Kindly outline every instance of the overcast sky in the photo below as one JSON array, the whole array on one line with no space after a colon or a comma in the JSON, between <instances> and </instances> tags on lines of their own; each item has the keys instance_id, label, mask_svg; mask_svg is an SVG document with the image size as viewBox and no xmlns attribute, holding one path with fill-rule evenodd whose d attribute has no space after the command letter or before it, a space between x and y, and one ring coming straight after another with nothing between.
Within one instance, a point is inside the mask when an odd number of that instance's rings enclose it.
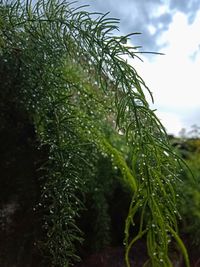
<instances>
[{"instance_id":1,"label":"overcast sky","mask_svg":"<svg viewBox=\"0 0 200 267\"><path fill-rule=\"evenodd\" d=\"M110 12L109 16L120 19L120 34L126 34L132 32L139 32L143 34L137 35L131 39L132 45L141 45L143 51L153 51L166 53L164 56L149 56L142 55L144 62L135 61L131 62L150 88L154 95L155 103L152 107L157 109L157 114L169 133L178 134L182 127L189 130L193 124L200 125L200 43L200 0L125 0L78 0L82 4L90 4L88 10L101 12L103 13Z\"/></svg>"}]
</instances>

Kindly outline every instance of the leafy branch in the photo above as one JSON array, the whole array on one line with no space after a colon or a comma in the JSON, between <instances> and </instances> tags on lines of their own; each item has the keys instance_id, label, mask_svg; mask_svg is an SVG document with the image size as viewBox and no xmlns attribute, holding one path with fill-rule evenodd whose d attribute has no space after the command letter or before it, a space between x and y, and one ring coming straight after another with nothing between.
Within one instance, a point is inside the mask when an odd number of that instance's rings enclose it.
<instances>
[{"instance_id":1,"label":"leafy branch","mask_svg":"<svg viewBox=\"0 0 200 267\"><path fill-rule=\"evenodd\" d=\"M145 96L145 91L150 94L153 102L152 94L133 66L130 65L121 57L125 55L134 59L138 57L138 47L129 47L124 45L125 41L138 33L130 34L126 36L113 36L113 30L118 30L118 20L114 18L108 18L107 14L91 13L83 10L84 6L74 9L73 4L55 0L40 0L33 4L29 1L23 2L17 0L11 3L1 1L0 10L1 14L0 27L0 54L5 62L14 60L18 62L20 80L19 91L19 101L25 106L27 111L34 122L38 137L42 146L47 146L49 151L49 159L46 165L47 170L45 187L43 191L44 219L44 225L47 233L46 246L51 256L53 264L59 266L69 266L77 257L75 253L77 241L82 241L82 235L77 224L77 219L83 206L82 195L87 191L86 184L92 182L99 154L106 154L121 171L122 179L129 188L133 196L126 222L125 232L126 254L126 263L129 267L129 252L134 243L142 236L146 236L148 252L152 266L172 266L168 253L170 233L175 238L185 256L186 265L189 266L187 252L177 233L176 185L178 180L178 170L181 164L180 160L172 150L164 128L154 113L150 108ZM123 139L124 145L129 152L128 162L124 154L113 144L112 136ZM134 226L134 218L137 213L140 217L140 223L139 232L132 237L129 232Z\"/></svg>"}]
</instances>

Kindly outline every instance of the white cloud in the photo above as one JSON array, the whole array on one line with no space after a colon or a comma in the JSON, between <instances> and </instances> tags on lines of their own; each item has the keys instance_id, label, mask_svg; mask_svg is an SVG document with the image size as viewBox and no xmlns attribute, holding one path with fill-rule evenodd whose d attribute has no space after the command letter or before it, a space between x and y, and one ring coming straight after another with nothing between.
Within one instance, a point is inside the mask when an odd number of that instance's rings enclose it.
<instances>
[{"instance_id":1,"label":"white cloud","mask_svg":"<svg viewBox=\"0 0 200 267\"><path fill-rule=\"evenodd\" d=\"M159 7L157 8L155 14L156 16L160 16L168 12L170 12L169 5L164 4L164 5L157 6Z\"/></svg>"},{"instance_id":2,"label":"white cloud","mask_svg":"<svg viewBox=\"0 0 200 267\"><path fill-rule=\"evenodd\" d=\"M176 114L169 112L163 112L157 111L156 114L160 120L163 125L164 125L167 130L168 133L171 134L175 134L177 136L182 128L184 128L184 124L181 120Z\"/></svg>"},{"instance_id":3,"label":"white cloud","mask_svg":"<svg viewBox=\"0 0 200 267\"><path fill-rule=\"evenodd\" d=\"M147 26L148 30L151 35L154 35L156 32L156 28L151 24Z\"/></svg>"},{"instance_id":4,"label":"white cloud","mask_svg":"<svg viewBox=\"0 0 200 267\"><path fill-rule=\"evenodd\" d=\"M179 12L175 13L172 22L169 27L168 31L164 32L159 40L160 44L167 44L162 51L166 54L163 56L156 55L151 59L144 57L144 63L133 61L131 62L135 67L148 85L153 94L155 101L155 106L158 107L159 113L162 118L163 123L169 132L177 134L182 127L187 127L189 126L184 124L184 115L187 115L187 121L191 111L191 125L198 122L194 122L192 117L195 109L199 111L200 103L200 99L199 95L200 89L200 51L199 47L200 43L199 25L200 17L200 11L199 11L193 23L189 25L185 14ZM199 119L199 123L200 125L200 117Z\"/></svg>"}]
</instances>

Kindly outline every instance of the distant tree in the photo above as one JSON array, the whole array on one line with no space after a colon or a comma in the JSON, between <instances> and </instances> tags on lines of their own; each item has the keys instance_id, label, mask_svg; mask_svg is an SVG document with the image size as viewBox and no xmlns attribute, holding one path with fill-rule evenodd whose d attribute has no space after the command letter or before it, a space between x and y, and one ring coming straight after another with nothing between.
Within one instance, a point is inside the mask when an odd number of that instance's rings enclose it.
<instances>
[{"instance_id":1,"label":"distant tree","mask_svg":"<svg viewBox=\"0 0 200 267\"><path fill-rule=\"evenodd\" d=\"M187 136L187 132L185 128L182 128L179 133L180 138L184 140Z\"/></svg>"},{"instance_id":2,"label":"distant tree","mask_svg":"<svg viewBox=\"0 0 200 267\"><path fill-rule=\"evenodd\" d=\"M190 127L192 128L188 133L188 135L192 138L199 138L200 136L200 127L197 125L195 124Z\"/></svg>"}]
</instances>

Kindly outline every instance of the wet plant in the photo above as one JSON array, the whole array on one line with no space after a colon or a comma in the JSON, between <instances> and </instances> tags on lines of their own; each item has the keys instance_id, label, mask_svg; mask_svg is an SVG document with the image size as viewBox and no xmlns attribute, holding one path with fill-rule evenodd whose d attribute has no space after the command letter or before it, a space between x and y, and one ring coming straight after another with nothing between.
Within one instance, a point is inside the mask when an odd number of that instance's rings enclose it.
<instances>
[{"instance_id":1,"label":"wet plant","mask_svg":"<svg viewBox=\"0 0 200 267\"><path fill-rule=\"evenodd\" d=\"M118 19L110 18L105 14L87 12L83 7L75 7L69 2L55 0L31 2L22 2L17 0L13 2L1 1L0 8L0 50L1 64L8 65L13 68L17 83L16 101L25 108L34 125L40 144L39 148L44 147L48 150L49 158L41 168L45 170L44 184L41 201L38 205L42 207L44 215L44 229L46 236L43 245L54 266L71 266L78 258L76 251L77 244L83 241L83 235L77 222L80 213L84 206L84 195L89 191L96 192L96 202L101 206L105 200L102 196L102 189L97 188L96 176L98 163L100 158L109 158L112 162L113 168L119 170L121 183L128 188L132 198L125 225L125 259L127 267L130 267L129 258L129 252L138 239L146 237L149 260L145 265L158 266L172 266L168 251L171 237L175 239L184 255L186 266L190 266L186 249L178 234L177 223L178 211L176 205L176 185L179 180L179 170L182 163L171 147L165 130L144 96L149 93L153 101L152 95L148 88L133 66L129 65L122 57L126 56L138 60L138 47L130 47L125 44L128 38L135 33L124 36L114 36L113 32L118 29ZM139 228L134 225L135 214L140 217ZM129 232L135 232L134 236Z\"/></svg>"}]
</instances>

